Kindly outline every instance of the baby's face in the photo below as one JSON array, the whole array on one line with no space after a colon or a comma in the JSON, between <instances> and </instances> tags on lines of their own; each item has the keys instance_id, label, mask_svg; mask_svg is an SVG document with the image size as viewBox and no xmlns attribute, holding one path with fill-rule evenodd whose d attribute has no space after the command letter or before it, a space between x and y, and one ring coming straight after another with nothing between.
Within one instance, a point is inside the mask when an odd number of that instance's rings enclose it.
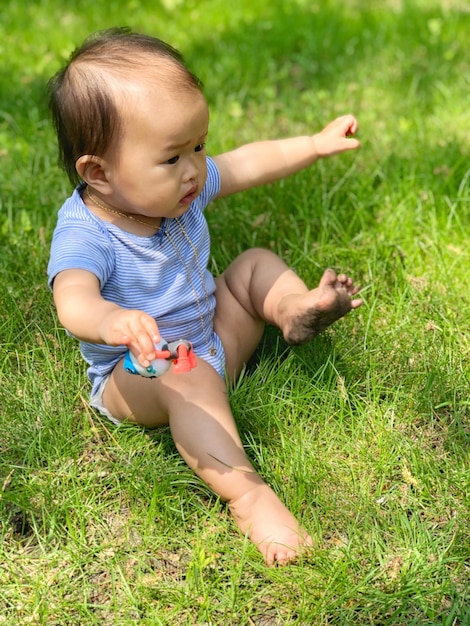
<instances>
[{"instance_id":1,"label":"baby's face","mask_svg":"<svg viewBox=\"0 0 470 626\"><path fill-rule=\"evenodd\" d=\"M107 157L108 179L113 193L106 200L118 210L148 217L178 217L186 211L193 200L200 194L207 177L205 143L208 131L209 115L207 104L202 94L196 90L186 90L176 95L168 90L155 89L150 85L138 87L134 93L126 94L126 101L123 107L123 132L116 151Z\"/></svg>"}]
</instances>

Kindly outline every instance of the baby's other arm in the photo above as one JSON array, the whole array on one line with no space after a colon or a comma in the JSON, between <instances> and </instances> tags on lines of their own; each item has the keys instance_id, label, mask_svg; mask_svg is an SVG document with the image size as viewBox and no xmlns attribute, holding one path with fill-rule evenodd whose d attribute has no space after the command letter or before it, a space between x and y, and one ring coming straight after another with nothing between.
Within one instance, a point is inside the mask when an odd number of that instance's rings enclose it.
<instances>
[{"instance_id":1,"label":"baby's other arm","mask_svg":"<svg viewBox=\"0 0 470 626\"><path fill-rule=\"evenodd\" d=\"M329 124L320 132L312 136L302 136L278 140L262 141L244 145L232 151L213 157L219 170L221 178L221 188L218 197L226 196L237 192L284 178L312 165L317 159L359 148L359 141L352 136L357 130L357 121L353 115L345 115L336 119Z\"/></svg>"},{"instance_id":2,"label":"baby's other arm","mask_svg":"<svg viewBox=\"0 0 470 626\"><path fill-rule=\"evenodd\" d=\"M112 346L127 345L139 360L143 366L147 367L155 355L154 343L158 343L160 337L157 324L153 318L142 311L123 309L116 304L106 300L101 296L98 278L88 270L70 269L61 272L54 278L53 291L54 300L60 322L67 330L80 340L92 343L105 344Z\"/></svg>"}]
</instances>

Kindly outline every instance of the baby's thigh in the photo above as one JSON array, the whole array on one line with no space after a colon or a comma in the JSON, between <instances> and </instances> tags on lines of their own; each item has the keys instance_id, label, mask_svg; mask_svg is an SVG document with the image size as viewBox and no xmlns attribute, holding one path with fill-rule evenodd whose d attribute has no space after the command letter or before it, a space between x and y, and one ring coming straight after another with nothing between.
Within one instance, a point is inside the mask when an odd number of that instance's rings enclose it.
<instances>
[{"instance_id":1,"label":"baby's thigh","mask_svg":"<svg viewBox=\"0 0 470 626\"><path fill-rule=\"evenodd\" d=\"M234 381L255 350L262 336L265 322L247 310L234 295L228 286L225 277L225 273L216 278L216 307L214 321L214 329L221 339L224 348L227 372L232 382Z\"/></svg>"},{"instance_id":2,"label":"baby's thigh","mask_svg":"<svg viewBox=\"0 0 470 626\"><path fill-rule=\"evenodd\" d=\"M117 364L106 385L102 397L103 405L115 419L139 424L148 428L155 428L173 423L179 416L193 415L199 409L209 414L214 406L214 398L221 398L220 402L228 407L225 381L212 366L197 356L196 367L187 372L179 372L172 366L159 378L149 378L129 373L124 369L122 361Z\"/></svg>"},{"instance_id":3,"label":"baby's thigh","mask_svg":"<svg viewBox=\"0 0 470 626\"><path fill-rule=\"evenodd\" d=\"M121 361L115 367L104 389L102 399L105 407L115 419L139 424L151 428L167 425L169 421L165 398L165 389L160 379L147 378L126 372Z\"/></svg>"}]
</instances>

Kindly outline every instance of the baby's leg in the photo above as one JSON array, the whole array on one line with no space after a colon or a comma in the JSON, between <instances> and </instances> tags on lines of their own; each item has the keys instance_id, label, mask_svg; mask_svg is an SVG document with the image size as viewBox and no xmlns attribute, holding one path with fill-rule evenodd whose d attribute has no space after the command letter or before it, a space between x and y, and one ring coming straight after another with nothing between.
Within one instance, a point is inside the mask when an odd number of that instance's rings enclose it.
<instances>
[{"instance_id":1,"label":"baby's leg","mask_svg":"<svg viewBox=\"0 0 470 626\"><path fill-rule=\"evenodd\" d=\"M358 291L350 278L344 275L337 276L333 270L325 270L317 288L310 291L297 275L287 267L280 258L266 250L252 249L239 256L217 280L215 328L224 345L228 373L233 381L251 355L260 339L265 321L280 326L286 340L292 344L305 343L352 309L361 305L361 299L351 299ZM254 541L267 550L267 560L279 559L288 560L302 547L311 546L311 539L299 525L290 513L268 486L262 484L253 489L247 489L237 498L230 500L230 507L241 528L245 529L250 524ZM279 546L282 542L293 547L289 552L283 553ZM274 544L274 552L268 541L263 540L264 536L271 537Z\"/></svg>"},{"instance_id":2,"label":"baby's leg","mask_svg":"<svg viewBox=\"0 0 470 626\"><path fill-rule=\"evenodd\" d=\"M317 288L309 290L303 281L276 255L267 250L251 249L240 255L217 280L215 328L222 340L225 349L229 374L239 372L243 364L251 354L261 334L264 321L280 327L287 343L295 345L306 343L337 320L362 304L362 300L354 297L359 290L350 278L344 274L338 275L331 269L326 269Z\"/></svg>"},{"instance_id":3,"label":"baby's leg","mask_svg":"<svg viewBox=\"0 0 470 626\"><path fill-rule=\"evenodd\" d=\"M311 545L311 539L273 491L254 470L245 453L229 405L225 383L212 367L198 358L198 366L189 372L182 374L176 373L171 369L159 379L147 379L126 373L119 363L106 387L103 399L106 407L117 419L127 419L150 427L169 423L177 449L191 468L227 503L240 530L256 544L268 564L283 563L293 559L307 546Z\"/></svg>"}]
</instances>

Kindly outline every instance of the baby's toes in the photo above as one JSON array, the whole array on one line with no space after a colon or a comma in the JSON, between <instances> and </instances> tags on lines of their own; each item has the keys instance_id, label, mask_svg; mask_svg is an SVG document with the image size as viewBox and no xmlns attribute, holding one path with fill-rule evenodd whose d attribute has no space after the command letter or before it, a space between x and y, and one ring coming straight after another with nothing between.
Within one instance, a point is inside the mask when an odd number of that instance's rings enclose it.
<instances>
[{"instance_id":1,"label":"baby's toes","mask_svg":"<svg viewBox=\"0 0 470 626\"><path fill-rule=\"evenodd\" d=\"M278 565L281 566L286 565L290 562L294 560L298 555L298 551L288 547L277 544L271 544L266 555L266 563L270 566Z\"/></svg>"}]
</instances>

